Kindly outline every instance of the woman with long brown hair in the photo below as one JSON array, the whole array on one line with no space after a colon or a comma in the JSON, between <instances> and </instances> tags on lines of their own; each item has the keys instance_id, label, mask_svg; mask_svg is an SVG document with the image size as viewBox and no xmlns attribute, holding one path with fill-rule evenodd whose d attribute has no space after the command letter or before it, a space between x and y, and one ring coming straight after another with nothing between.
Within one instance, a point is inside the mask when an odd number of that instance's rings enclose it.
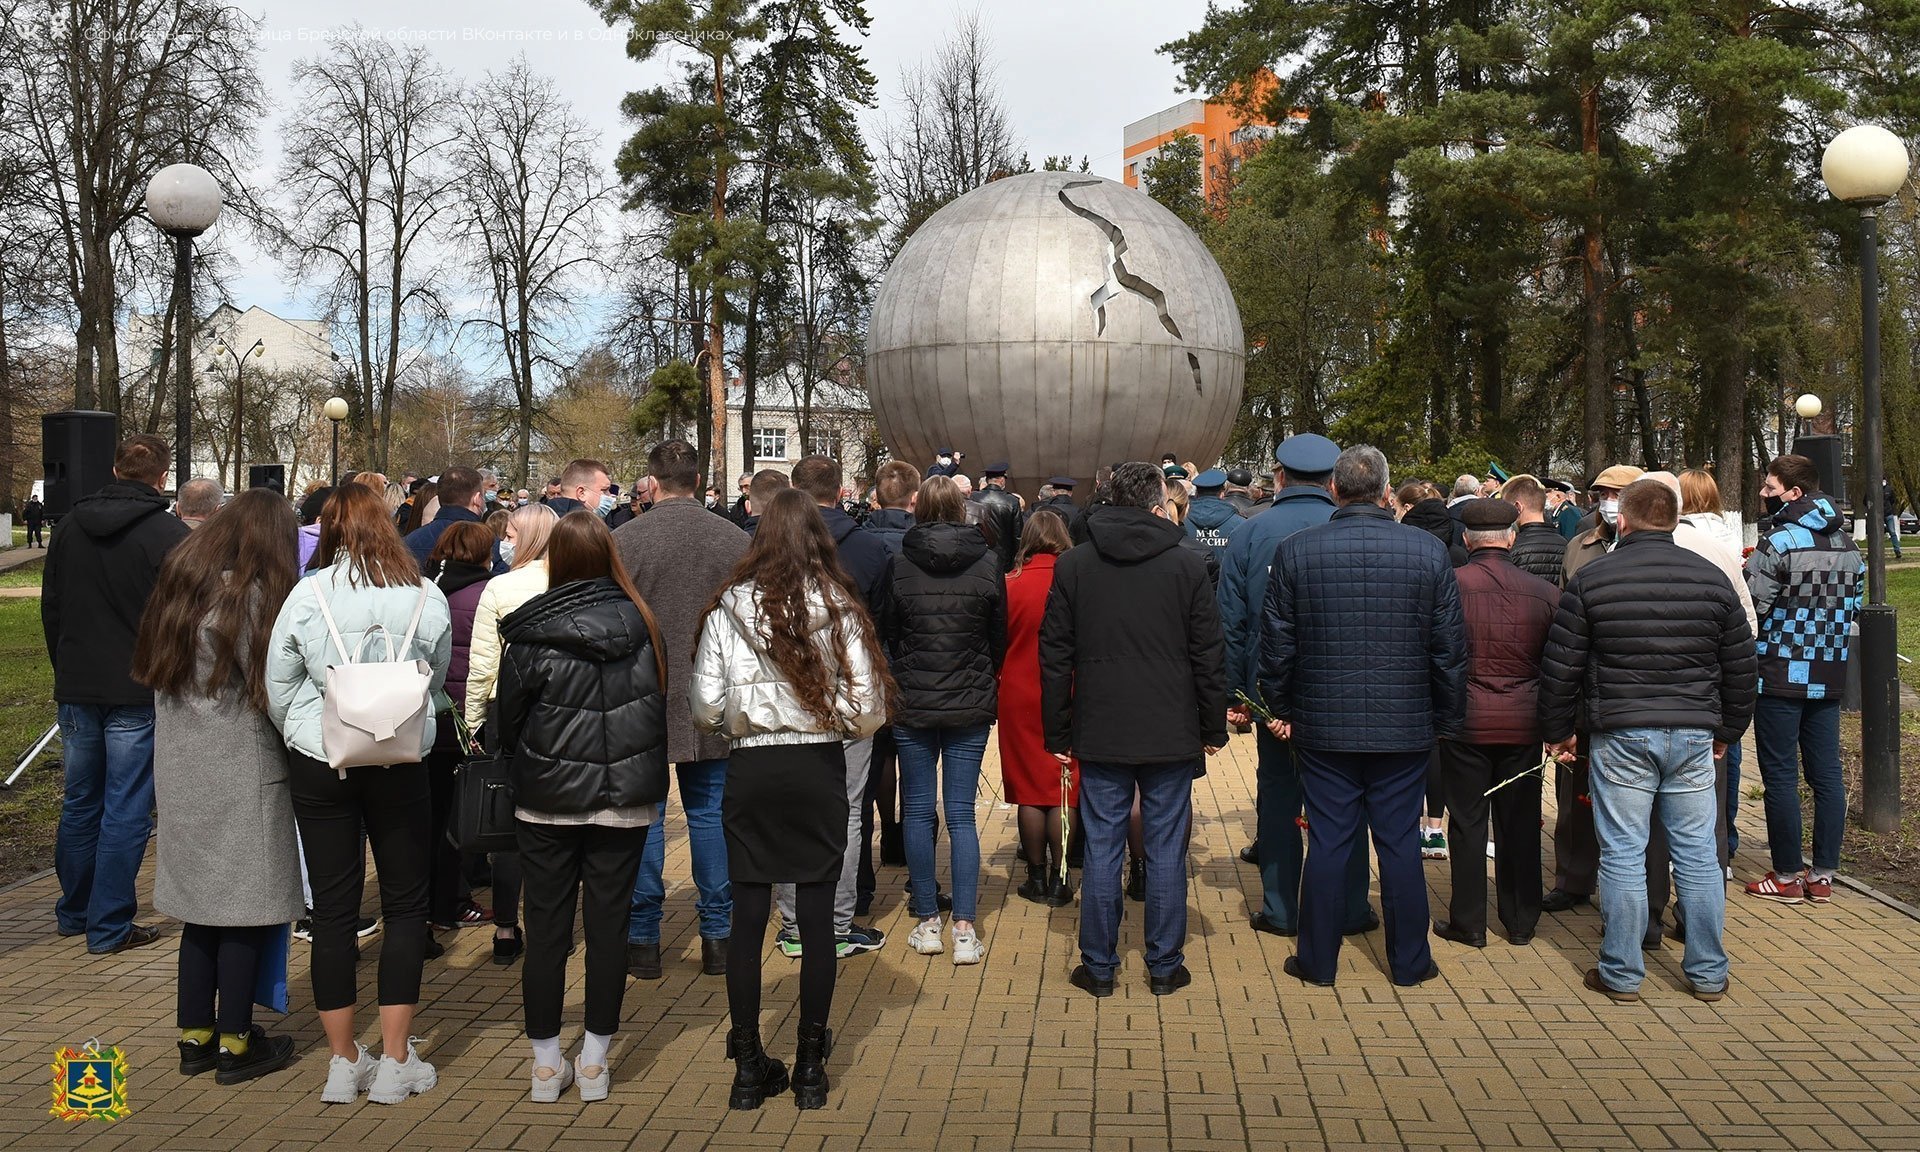
<instances>
[{"instance_id":1,"label":"woman with long brown hair","mask_svg":"<svg viewBox=\"0 0 1920 1152\"><path fill-rule=\"evenodd\" d=\"M1069 763L1072 784L1063 800L1062 769L1055 757L1046 751L1042 729L1038 640L1057 558L1073 546L1066 519L1049 509L1039 508L1029 515L1022 534L1016 567L1006 578L1007 654L1001 669L998 699L998 740L1005 800L1018 806L1019 855L1026 865L1027 878L1015 891L1025 899L1058 907L1073 901L1062 864L1062 805L1077 805L1078 764Z\"/></svg>"},{"instance_id":2,"label":"woman with long brown hair","mask_svg":"<svg viewBox=\"0 0 1920 1152\"><path fill-rule=\"evenodd\" d=\"M626 979L626 932L634 884L656 807L667 795L665 660L656 623L618 558L610 532L597 514L577 510L559 519L546 543L549 589L512 612L500 625L505 651L499 686L497 733L501 749L510 757L527 936L523 978L524 1025L535 1056L530 1089L534 1102L552 1103L577 1080L582 1101L604 1100L610 1091L609 1049L619 1024ZM582 903L586 946L585 1033L580 1054L571 1065L561 1056L560 1027L576 902Z\"/></svg>"},{"instance_id":3,"label":"woman with long brown hair","mask_svg":"<svg viewBox=\"0 0 1920 1152\"><path fill-rule=\"evenodd\" d=\"M142 621L132 661L135 678L155 690L155 793L159 817L154 899L156 910L182 921L177 1002L181 1072L190 1076L214 1070L220 1084L240 1083L285 1067L295 1050L291 1037L269 1036L251 1022L261 954L303 907L285 749L269 717L265 667L274 615L297 579L294 544L298 523L288 502L265 488L239 494L168 555ZM235 796L257 797L257 803L235 804Z\"/></svg>"},{"instance_id":4,"label":"woman with long brown hair","mask_svg":"<svg viewBox=\"0 0 1920 1152\"><path fill-rule=\"evenodd\" d=\"M888 679L876 629L812 498L797 489L780 490L761 510L753 542L702 619L689 698L694 725L730 738L722 815L734 901L726 977L732 1024L726 1051L738 1063L729 1104L751 1110L788 1087L788 1069L763 1051L759 1031L763 945L776 883L795 883L801 958L799 1043L792 1081L798 1108L824 1108L828 1087L824 1064L832 1043L827 1024L835 984L834 898L846 846L848 809L843 741L868 738L885 723Z\"/></svg>"},{"instance_id":5,"label":"woman with long brown hair","mask_svg":"<svg viewBox=\"0 0 1920 1152\"><path fill-rule=\"evenodd\" d=\"M433 691L441 689L451 656L451 625L445 595L422 577L378 490L352 483L335 490L322 512L317 567L293 587L273 625L266 669L269 713L289 749L289 782L313 896L311 968L315 1005L332 1051L322 1102L347 1104L363 1093L377 1103L397 1103L435 1086L436 1070L414 1054L410 1039L427 942L427 906L432 816L426 757L435 734L429 725L413 762L335 770L328 763L322 726L328 672L365 646L369 658L391 642L398 658L428 661ZM375 859L385 931L378 977L383 1054L377 1062L355 1038L357 931L364 883L362 831Z\"/></svg>"}]
</instances>

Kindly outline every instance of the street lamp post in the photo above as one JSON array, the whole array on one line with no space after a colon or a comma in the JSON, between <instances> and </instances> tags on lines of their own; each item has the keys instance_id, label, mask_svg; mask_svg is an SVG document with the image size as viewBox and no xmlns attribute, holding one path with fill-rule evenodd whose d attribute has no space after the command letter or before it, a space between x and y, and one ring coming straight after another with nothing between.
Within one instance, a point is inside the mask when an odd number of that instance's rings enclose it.
<instances>
[{"instance_id":1,"label":"street lamp post","mask_svg":"<svg viewBox=\"0 0 1920 1152\"><path fill-rule=\"evenodd\" d=\"M242 470L244 403L244 362L248 357L259 358L265 354L264 339L257 339L244 353L235 353L224 341L215 345L211 352L216 356L227 355L233 358L235 365L233 449L234 484L233 491L237 493L245 488ZM218 365L210 363L207 371L213 371Z\"/></svg>"},{"instance_id":2,"label":"street lamp post","mask_svg":"<svg viewBox=\"0 0 1920 1152\"><path fill-rule=\"evenodd\" d=\"M331 486L338 487L338 440L340 423L349 415L349 404L343 397L333 396L326 401L323 408L323 414L332 422Z\"/></svg>"},{"instance_id":3,"label":"street lamp post","mask_svg":"<svg viewBox=\"0 0 1920 1152\"><path fill-rule=\"evenodd\" d=\"M1884 128L1860 124L1841 133L1828 145L1822 160L1822 178L1835 198L1858 208L1860 214L1859 255L1861 267L1863 416L1860 427L1867 493L1868 601L1860 615L1864 819L1869 830L1885 834L1896 830L1900 808L1898 723L1899 707L1895 611L1886 603L1885 526L1882 494L1883 464L1876 209L1899 193L1908 175L1908 153L1899 138Z\"/></svg>"},{"instance_id":4,"label":"street lamp post","mask_svg":"<svg viewBox=\"0 0 1920 1152\"><path fill-rule=\"evenodd\" d=\"M175 456L176 485L191 474L191 421L192 385L191 344L193 330L191 268L192 240L215 224L223 207L221 189L210 173L193 164L173 164L159 170L148 185L144 204L155 225L175 239L174 311L176 316Z\"/></svg>"}]
</instances>

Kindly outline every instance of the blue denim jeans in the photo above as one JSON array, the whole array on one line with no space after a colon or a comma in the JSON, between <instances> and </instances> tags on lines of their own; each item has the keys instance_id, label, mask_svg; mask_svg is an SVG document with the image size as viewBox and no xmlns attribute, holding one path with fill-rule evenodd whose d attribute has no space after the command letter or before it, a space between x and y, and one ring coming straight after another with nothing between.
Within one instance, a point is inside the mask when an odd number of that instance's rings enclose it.
<instances>
[{"instance_id":1,"label":"blue denim jeans","mask_svg":"<svg viewBox=\"0 0 1920 1152\"><path fill-rule=\"evenodd\" d=\"M1759 695L1753 720L1759 764L1764 787L1764 804L1773 872L1786 877L1805 868L1799 780L1803 773L1813 793L1813 868L1830 872L1838 869L1845 818L1846 800L1839 753L1839 701Z\"/></svg>"},{"instance_id":2,"label":"blue denim jeans","mask_svg":"<svg viewBox=\"0 0 1920 1152\"><path fill-rule=\"evenodd\" d=\"M1140 795L1144 841L1146 885L1144 914L1145 960L1150 976L1167 976L1184 963L1183 948L1188 929L1186 832L1191 811L1192 784L1198 759L1149 764L1081 763L1080 815L1085 841L1079 942L1083 961L1096 978L1112 979L1119 968L1118 935L1123 909L1120 861L1126 844L1136 786Z\"/></svg>"},{"instance_id":3,"label":"blue denim jeans","mask_svg":"<svg viewBox=\"0 0 1920 1152\"><path fill-rule=\"evenodd\" d=\"M130 932L136 905L135 885L152 829L154 718L153 706L58 705L65 774L65 793L56 841L55 863L62 894L56 906L57 930L66 935L86 934L90 950L117 947Z\"/></svg>"},{"instance_id":4,"label":"blue denim jeans","mask_svg":"<svg viewBox=\"0 0 1920 1152\"><path fill-rule=\"evenodd\" d=\"M939 786L948 836L953 906L951 915L956 922L976 920L980 859L975 803L982 760L990 728L984 726L935 730L895 726L899 778L901 817L911 886L910 909L916 917L923 920L937 914L935 871L935 790Z\"/></svg>"},{"instance_id":5,"label":"blue denim jeans","mask_svg":"<svg viewBox=\"0 0 1920 1152\"><path fill-rule=\"evenodd\" d=\"M1600 846L1599 896L1605 924L1597 968L1605 984L1618 991L1637 991L1645 975L1642 944L1648 921L1645 864L1650 824L1656 812L1667 832L1675 885L1687 931L1682 969L1694 987L1708 992L1726 987L1729 966L1723 945L1725 881L1719 864L1715 832L1715 775L1711 733L1704 729L1635 728L1593 734L1590 745L1591 797Z\"/></svg>"},{"instance_id":6,"label":"blue denim jeans","mask_svg":"<svg viewBox=\"0 0 1920 1152\"><path fill-rule=\"evenodd\" d=\"M1727 857L1730 864L1740 843L1736 820L1740 796L1739 791L1741 768L1743 760L1743 745L1738 741L1729 745L1725 758L1726 778L1726 820Z\"/></svg>"},{"instance_id":7,"label":"blue denim jeans","mask_svg":"<svg viewBox=\"0 0 1920 1152\"><path fill-rule=\"evenodd\" d=\"M728 938L731 929L732 899L725 841L721 825L721 806L727 762L725 758L678 763L676 767L682 806L687 825L692 876L697 893L696 904L701 938L715 940ZM628 931L628 943L659 943L664 894L665 806L662 802L653 833L648 836L633 890Z\"/></svg>"},{"instance_id":8,"label":"blue denim jeans","mask_svg":"<svg viewBox=\"0 0 1920 1152\"><path fill-rule=\"evenodd\" d=\"M1269 923L1286 930L1296 930L1298 925L1305 838L1298 821L1304 811L1298 764L1291 745L1273 736L1263 725L1256 725L1257 767L1257 814L1256 849L1263 892L1260 912ZM1346 876L1347 908L1344 926L1349 931L1363 930L1372 915L1368 900L1370 877L1369 857L1365 851L1355 851Z\"/></svg>"}]
</instances>

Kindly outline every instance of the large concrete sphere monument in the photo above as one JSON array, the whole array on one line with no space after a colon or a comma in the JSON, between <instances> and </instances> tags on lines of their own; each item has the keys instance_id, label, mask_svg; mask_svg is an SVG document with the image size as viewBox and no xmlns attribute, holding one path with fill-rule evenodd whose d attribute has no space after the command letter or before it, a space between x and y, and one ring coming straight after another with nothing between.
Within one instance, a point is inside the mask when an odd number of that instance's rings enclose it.
<instances>
[{"instance_id":1,"label":"large concrete sphere monument","mask_svg":"<svg viewBox=\"0 0 1920 1152\"><path fill-rule=\"evenodd\" d=\"M1118 182L1081 173L1033 172L994 181L945 205L918 229L891 264L874 305L868 339L869 395L882 436L894 456L924 467L943 446L966 453L968 472L1005 460L1012 485L1030 495L1050 475L1068 475L1087 485L1101 466L1125 460L1158 460L1163 451L1210 466L1227 443L1242 397L1245 346L1238 312L1225 278L1197 236L1159 202Z\"/></svg>"}]
</instances>

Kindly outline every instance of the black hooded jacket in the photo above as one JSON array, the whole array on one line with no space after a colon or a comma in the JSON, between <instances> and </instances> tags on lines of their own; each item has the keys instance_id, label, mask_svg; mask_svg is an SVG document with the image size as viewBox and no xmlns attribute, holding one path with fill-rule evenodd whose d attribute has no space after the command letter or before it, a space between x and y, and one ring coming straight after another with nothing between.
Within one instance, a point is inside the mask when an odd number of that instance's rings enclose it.
<instances>
[{"instance_id":1,"label":"black hooded jacket","mask_svg":"<svg viewBox=\"0 0 1920 1152\"><path fill-rule=\"evenodd\" d=\"M1180 545L1185 535L1179 526L1139 508L1098 506L1086 514L1090 543L1070 549L1057 563L1039 641L1042 712L1046 749L1054 754L1071 751L1084 760L1117 763L1160 763L1198 759L1206 746L1225 746L1228 693L1223 634L1212 588L1202 557Z\"/></svg>"},{"instance_id":2,"label":"black hooded jacket","mask_svg":"<svg viewBox=\"0 0 1920 1152\"><path fill-rule=\"evenodd\" d=\"M131 661L140 621L166 555L189 535L190 529L167 511L169 501L150 485L117 479L76 502L54 535L44 568L41 614L48 653L54 670L54 698L58 703L112 706L152 706L153 691L131 679Z\"/></svg>"},{"instance_id":3,"label":"black hooded jacket","mask_svg":"<svg viewBox=\"0 0 1920 1152\"><path fill-rule=\"evenodd\" d=\"M997 677L1006 649L1005 583L995 554L974 525L931 522L917 524L904 536L902 552L894 566L887 634L899 696L892 722L909 728L958 728L990 725L997 717Z\"/></svg>"},{"instance_id":4,"label":"black hooded jacket","mask_svg":"<svg viewBox=\"0 0 1920 1152\"><path fill-rule=\"evenodd\" d=\"M543 813L566 815L658 803L668 794L666 701L656 641L639 609L612 579L571 582L541 594L508 615L499 625L504 651L498 689L500 746L511 758L515 805Z\"/></svg>"},{"instance_id":5,"label":"black hooded jacket","mask_svg":"<svg viewBox=\"0 0 1920 1152\"><path fill-rule=\"evenodd\" d=\"M1456 568L1463 566L1469 558L1462 539L1463 529L1443 500L1435 498L1422 501L1407 510L1401 522L1409 526L1423 529L1436 537L1447 549L1450 562Z\"/></svg>"}]
</instances>

